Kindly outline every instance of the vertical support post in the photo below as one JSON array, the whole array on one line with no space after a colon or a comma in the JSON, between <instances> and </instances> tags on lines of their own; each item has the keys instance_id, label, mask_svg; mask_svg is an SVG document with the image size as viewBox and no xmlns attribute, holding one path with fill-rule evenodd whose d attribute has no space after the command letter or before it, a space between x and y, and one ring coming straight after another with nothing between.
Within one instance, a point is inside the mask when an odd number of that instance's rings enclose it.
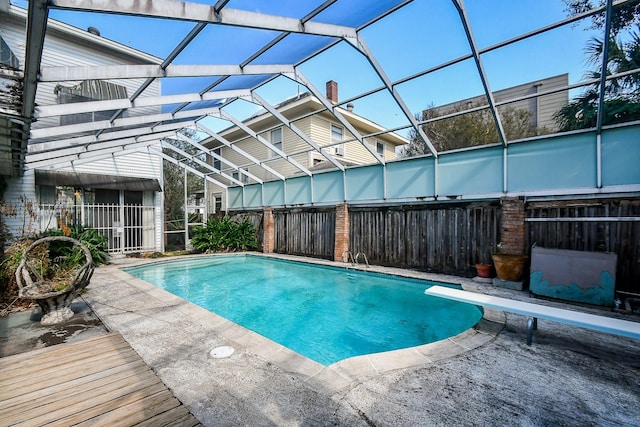
<instances>
[{"instance_id":1,"label":"vertical support post","mask_svg":"<svg viewBox=\"0 0 640 427\"><path fill-rule=\"evenodd\" d=\"M527 321L527 345L531 347L532 343L533 330L537 329L537 319L535 318L528 318Z\"/></svg>"},{"instance_id":2,"label":"vertical support post","mask_svg":"<svg viewBox=\"0 0 640 427\"><path fill-rule=\"evenodd\" d=\"M203 226L208 222L209 212L209 208L210 200L208 188L208 181L205 177L204 182L204 204L203 215L201 219Z\"/></svg>"},{"instance_id":3,"label":"vertical support post","mask_svg":"<svg viewBox=\"0 0 640 427\"><path fill-rule=\"evenodd\" d=\"M87 220L85 216L85 193L84 189L81 189L81 206L80 221L80 225L84 227L88 226Z\"/></svg>"},{"instance_id":4,"label":"vertical support post","mask_svg":"<svg viewBox=\"0 0 640 427\"><path fill-rule=\"evenodd\" d=\"M504 193L508 193L508 187L509 183L508 178L508 147L506 144L503 149L503 191Z\"/></svg>"},{"instance_id":5,"label":"vertical support post","mask_svg":"<svg viewBox=\"0 0 640 427\"><path fill-rule=\"evenodd\" d=\"M596 135L596 165L597 171L596 169L597 175L597 188L602 188L602 139L601 134L599 131Z\"/></svg>"},{"instance_id":6,"label":"vertical support post","mask_svg":"<svg viewBox=\"0 0 640 427\"><path fill-rule=\"evenodd\" d=\"M334 261L341 261L342 253L349 250L349 221L348 204L336 204L335 227L335 236L334 257Z\"/></svg>"},{"instance_id":7,"label":"vertical support post","mask_svg":"<svg viewBox=\"0 0 640 427\"><path fill-rule=\"evenodd\" d=\"M184 172L184 205L183 209L184 213L184 226L185 246L185 250L188 250L189 245L188 226L188 208L187 189L188 191L187 182L187 171L185 167Z\"/></svg>"},{"instance_id":8,"label":"vertical support post","mask_svg":"<svg viewBox=\"0 0 640 427\"><path fill-rule=\"evenodd\" d=\"M273 210L271 207L265 207L263 210L263 253L273 253L275 248L275 232Z\"/></svg>"}]
</instances>

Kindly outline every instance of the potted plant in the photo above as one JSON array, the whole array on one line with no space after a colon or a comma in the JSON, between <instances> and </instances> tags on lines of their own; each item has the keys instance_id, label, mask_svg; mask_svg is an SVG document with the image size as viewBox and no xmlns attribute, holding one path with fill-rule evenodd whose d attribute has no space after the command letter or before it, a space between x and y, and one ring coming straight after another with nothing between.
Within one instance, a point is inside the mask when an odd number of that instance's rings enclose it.
<instances>
[{"instance_id":1,"label":"potted plant","mask_svg":"<svg viewBox=\"0 0 640 427\"><path fill-rule=\"evenodd\" d=\"M492 264L482 263L476 263L475 266L477 272L477 276L481 278L490 278L491 274Z\"/></svg>"},{"instance_id":2,"label":"potted plant","mask_svg":"<svg viewBox=\"0 0 640 427\"><path fill-rule=\"evenodd\" d=\"M513 253L509 252L503 245L501 241L497 246L495 251L492 256L492 257L498 278L502 280L515 282L521 279L525 271L528 259L528 255Z\"/></svg>"}]
</instances>

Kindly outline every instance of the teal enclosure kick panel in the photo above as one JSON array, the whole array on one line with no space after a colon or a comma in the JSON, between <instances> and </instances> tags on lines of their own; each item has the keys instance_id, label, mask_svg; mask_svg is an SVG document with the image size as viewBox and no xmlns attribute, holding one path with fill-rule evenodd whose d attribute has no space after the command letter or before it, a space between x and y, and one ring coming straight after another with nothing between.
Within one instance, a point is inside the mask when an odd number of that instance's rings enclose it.
<instances>
[{"instance_id":1,"label":"teal enclosure kick panel","mask_svg":"<svg viewBox=\"0 0 640 427\"><path fill-rule=\"evenodd\" d=\"M640 184L640 125L603 130L600 140L594 131L565 135L552 135L538 139L509 144L506 148L501 146L493 146L464 151L443 153L436 159L430 156L388 162L384 166L379 164L351 167L341 170L318 171L311 176L295 176L285 179L228 188L228 205L230 209L259 208L263 206L320 205L365 202L421 201L431 198L480 198L502 194L506 188L507 192L547 192L560 191L562 195L574 189L602 191L610 187L625 186L634 187Z\"/></svg>"},{"instance_id":2,"label":"teal enclosure kick panel","mask_svg":"<svg viewBox=\"0 0 640 427\"><path fill-rule=\"evenodd\" d=\"M532 247L531 259L530 292L537 295L597 305L613 306L614 300L617 255L613 253L589 252Z\"/></svg>"}]
</instances>

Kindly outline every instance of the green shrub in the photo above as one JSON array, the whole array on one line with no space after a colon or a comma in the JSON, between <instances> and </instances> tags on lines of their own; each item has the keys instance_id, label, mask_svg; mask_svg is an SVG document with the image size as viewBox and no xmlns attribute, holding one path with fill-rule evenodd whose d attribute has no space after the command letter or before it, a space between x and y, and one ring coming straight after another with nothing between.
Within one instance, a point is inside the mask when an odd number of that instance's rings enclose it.
<instances>
[{"instance_id":1,"label":"green shrub","mask_svg":"<svg viewBox=\"0 0 640 427\"><path fill-rule=\"evenodd\" d=\"M15 273L21 261L24 252L33 242L33 240L24 239L15 242L7 248L0 263L0 293L6 298L15 298L18 294L18 285L15 277ZM33 267L41 276L45 275L49 267L49 258L45 247L38 250L34 251L30 260Z\"/></svg>"},{"instance_id":2,"label":"green shrub","mask_svg":"<svg viewBox=\"0 0 640 427\"><path fill-rule=\"evenodd\" d=\"M69 227L70 232L67 236L82 242L89 250L93 259L93 263L97 266L104 264L108 259L108 240L107 236L101 234L96 230L77 225ZM49 249L51 259L59 259L66 258L66 263L73 265L84 263L84 257L81 248L67 244L63 242L51 242ZM46 230L40 237L65 235L64 230Z\"/></svg>"},{"instance_id":3,"label":"green shrub","mask_svg":"<svg viewBox=\"0 0 640 427\"><path fill-rule=\"evenodd\" d=\"M254 226L246 220L240 222L232 221L228 216L221 219L212 219L208 221L205 227L196 227L193 232L192 240L192 244L195 250L199 252L220 252L239 251L257 248L256 233Z\"/></svg>"}]
</instances>

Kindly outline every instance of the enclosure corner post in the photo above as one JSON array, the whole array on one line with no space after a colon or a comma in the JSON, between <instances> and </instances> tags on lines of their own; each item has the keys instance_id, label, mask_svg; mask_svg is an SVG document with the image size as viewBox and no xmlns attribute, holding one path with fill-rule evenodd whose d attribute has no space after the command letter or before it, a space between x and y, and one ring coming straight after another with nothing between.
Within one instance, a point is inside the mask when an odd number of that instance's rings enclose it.
<instances>
[{"instance_id":1,"label":"enclosure corner post","mask_svg":"<svg viewBox=\"0 0 640 427\"><path fill-rule=\"evenodd\" d=\"M274 231L274 222L273 209L269 207L265 207L263 211L263 253L274 253L274 244L275 240Z\"/></svg>"},{"instance_id":2,"label":"enclosure corner post","mask_svg":"<svg viewBox=\"0 0 640 427\"><path fill-rule=\"evenodd\" d=\"M336 204L335 227L335 238L334 261L341 261L343 253L349 250L349 221L348 204Z\"/></svg>"},{"instance_id":3,"label":"enclosure corner post","mask_svg":"<svg viewBox=\"0 0 640 427\"><path fill-rule=\"evenodd\" d=\"M505 197L501 199L502 209L502 214L500 239L503 252L511 254L526 254L525 205L523 199L518 197Z\"/></svg>"}]
</instances>

